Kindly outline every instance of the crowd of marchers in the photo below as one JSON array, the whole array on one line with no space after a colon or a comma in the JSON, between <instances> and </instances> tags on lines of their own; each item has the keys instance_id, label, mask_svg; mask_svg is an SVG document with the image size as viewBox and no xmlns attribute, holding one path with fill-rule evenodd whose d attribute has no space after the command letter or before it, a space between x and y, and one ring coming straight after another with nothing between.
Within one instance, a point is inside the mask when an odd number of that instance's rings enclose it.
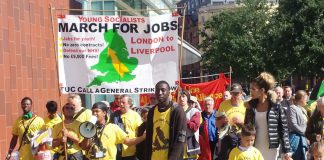
<instances>
[{"instance_id":1,"label":"crowd of marchers","mask_svg":"<svg viewBox=\"0 0 324 160\"><path fill-rule=\"evenodd\" d=\"M94 103L89 110L83 107L79 94L69 94L62 109L62 113L58 113L58 104L54 101L48 101L46 105L48 115L42 118L32 112L33 100L27 96L21 100L21 108L23 113L13 124L11 141L6 159L46 159L42 156L45 151L51 156L47 159L59 160L65 159L70 160L85 160L89 159L112 160L178 160L182 159L189 160L274 160L324 160L324 97L319 97L309 108L308 101L308 94L301 89L292 94L292 88L288 86L283 87L275 86L275 79L271 74L264 72L250 82L250 94L248 98L244 96L241 85L237 83L232 84L229 91L224 92L223 101L219 106L214 107L214 99L208 96L204 99L202 105L186 90L178 89L178 102L173 102L169 84L165 81L159 81L155 87L155 94L150 95L150 102L144 106L136 107L130 95L115 95L113 102L102 101ZM35 147L35 136L48 131L50 139L41 143ZM93 128L86 130L79 126L89 121L95 117ZM92 136L87 135L91 131L96 131Z\"/></svg>"}]
</instances>

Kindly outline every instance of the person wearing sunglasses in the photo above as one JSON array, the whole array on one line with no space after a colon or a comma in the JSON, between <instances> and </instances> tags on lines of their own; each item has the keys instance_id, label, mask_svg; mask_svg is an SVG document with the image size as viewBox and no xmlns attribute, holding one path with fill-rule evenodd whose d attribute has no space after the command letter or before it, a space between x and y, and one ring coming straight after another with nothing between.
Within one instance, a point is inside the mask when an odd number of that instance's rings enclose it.
<instances>
[{"instance_id":1,"label":"person wearing sunglasses","mask_svg":"<svg viewBox=\"0 0 324 160\"><path fill-rule=\"evenodd\" d=\"M73 118L75 110L75 106L74 105L70 103L66 103L63 107L63 112L64 118L63 122L59 123L53 127L53 131L52 135L53 139L52 146L54 148L58 148L56 153L54 154L53 159L56 160L61 160L65 159L64 143L66 145L67 159L72 160L82 160L84 159L81 147L79 145L80 142L82 142L83 138L80 134L79 127L81 123ZM62 123L64 123L64 129L62 124Z\"/></svg>"},{"instance_id":2,"label":"person wearing sunglasses","mask_svg":"<svg viewBox=\"0 0 324 160\"><path fill-rule=\"evenodd\" d=\"M146 136L145 132L142 136L130 139L127 134L118 126L112 123L108 123L108 119L110 111L105 103L101 102L96 102L92 108L92 114L98 118L95 125L96 129L96 135L91 138L84 138L80 144L81 148L87 152L86 157L89 159L116 160L117 150L116 144L124 144L128 146L135 145L145 140Z\"/></svg>"}]
</instances>

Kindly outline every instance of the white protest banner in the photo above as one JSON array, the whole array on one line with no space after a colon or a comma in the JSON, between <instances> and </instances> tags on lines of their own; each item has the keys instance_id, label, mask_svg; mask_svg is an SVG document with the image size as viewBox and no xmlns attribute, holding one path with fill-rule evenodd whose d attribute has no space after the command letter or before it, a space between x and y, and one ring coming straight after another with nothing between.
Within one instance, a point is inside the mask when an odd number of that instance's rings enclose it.
<instances>
[{"instance_id":1,"label":"white protest banner","mask_svg":"<svg viewBox=\"0 0 324 160\"><path fill-rule=\"evenodd\" d=\"M178 16L174 14L165 14L165 15L146 17L124 16L106 16L64 15L58 18L58 50L59 82L63 93L103 94L129 94L154 93L154 87L157 82L161 80L167 81L170 85L172 89L176 89L176 82L178 78Z\"/></svg>"}]
</instances>

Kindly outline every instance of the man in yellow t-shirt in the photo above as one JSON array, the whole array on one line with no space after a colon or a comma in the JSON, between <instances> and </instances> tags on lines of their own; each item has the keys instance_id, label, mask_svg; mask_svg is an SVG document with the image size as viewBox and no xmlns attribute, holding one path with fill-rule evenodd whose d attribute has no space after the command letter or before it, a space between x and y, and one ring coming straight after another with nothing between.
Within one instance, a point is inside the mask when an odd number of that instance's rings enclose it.
<instances>
[{"instance_id":1,"label":"man in yellow t-shirt","mask_svg":"<svg viewBox=\"0 0 324 160\"><path fill-rule=\"evenodd\" d=\"M68 99L67 98L68 102L68 103L72 104L75 108L75 110L74 119L82 123L83 122L88 121L91 117L92 115L91 110L87 109L83 107L82 106L82 102L80 96L77 94L69 94Z\"/></svg>"},{"instance_id":2,"label":"man in yellow t-shirt","mask_svg":"<svg viewBox=\"0 0 324 160\"><path fill-rule=\"evenodd\" d=\"M229 119L229 124L232 126L241 126L244 124L244 120L246 108L244 107L244 103L242 99L242 88L240 84L234 83L233 85L232 83L230 94L231 92L231 99L223 101L220 105L218 112L225 112L227 116Z\"/></svg>"},{"instance_id":3,"label":"man in yellow t-shirt","mask_svg":"<svg viewBox=\"0 0 324 160\"><path fill-rule=\"evenodd\" d=\"M83 138L80 134L79 127L81 123L80 122L73 119L74 111L74 106L68 103L63 106L64 121L54 126L52 135L53 139L53 148L59 147L56 151L57 151L54 155L54 159L57 159L62 160L65 158L64 147L64 142L66 142L67 150L67 154L68 158L72 158L72 157L78 160L82 160L83 158L83 154L79 145L79 144L83 139ZM64 123L64 127L63 129L62 123Z\"/></svg>"},{"instance_id":4,"label":"man in yellow t-shirt","mask_svg":"<svg viewBox=\"0 0 324 160\"><path fill-rule=\"evenodd\" d=\"M107 119L108 110L107 105L102 102L97 102L92 106L92 111L93 115L97 117L97 121L95 125L96 127L96 135L91 138L85 138L80 144L83 149L87 151L87 156L89 159L112 160L116 160L117 149L116 145L122 143L128 145L133 145L137 144L141 142L145 139L145 135L133 139L129 139L126 133L120 128L116 125L111 123L107 123L108 117Z\"/></svg>"},{"instance_id":5,"label":"man in yellow t-shirt","mask_svg":"<svg viewBox=\"0 0 324 160\"><path fill-rule=\"evenodd\" d=\"M11 154L17 143L17 140L19 140L19 144L20 146L18 147L19 153L19 158L20 160L24 159L33 160L34 158L32 154L30 140L33 136L35 132L41 130L44 126L44 122L42 118L32 113L31 109L32 107L32 99L28 97L24 97L21 101L21 107L23 111L23 115L18 118L13 125L12 134L12 138L11 140L9 150L6 159L10 159Z\"/></svg>"},{"instance_id":6,"label":"man in yellow t-shirt","mask_svg":"<svg viewBox=\"0 0 324 160\"><path fill-rule=\"evenodd\" d=\"M49 129L53 128L53 126L61 122L62 122L62 118L57 114L57 103L54 101L48 101L46 105L47 110L48 114L49 115L44 118L45 124L45 129Z\"/></svg>"},{"instance_id":7,"label":"man in yellow t-shirt","mask_svg":"<svg viewBox=\"0 0 324 160\"><path fill-rule=\"evenodd\" d=\"M149 111L147 119L146 144L145 159L150 159L154 160L183 159L183 154L184 146L186 139L186 115L183 109L171 100L170 85L165 81L159 81L155 87L155 95L157 100L157 104L152 108Z\"/></svg>"},{"instance_id":8,"label":"man in yellow t-shirt","mask_svg":"<svg viewBox=\"0 0 324 160\"><path fill-rule=\"evenodd\" d=\"M155 129L153 130L153 134L152 139L153 137L152 146L152 159L159 159L164 160L168 159L168 152L169 144L170 136L169 138L170 133L170 129L169 131L170 125L170 118L171 108L170 108L163 112L159 112L157 107L155 107L154 111L153 124Z\"/></svg>"},{"instance_id":9,"label":"man in yellow t-shirt","mask_svg":"<svg viewBox=\"0 0 324 160\"><path fill-rule=\"evenodd\" d=\"M136 112L130 109L133 104L132 99L130 96L126 95L122 95L121 97L120 104L120 110L115 111L112 116L112 122L118 125L123 130L127 133L128 138L132 139L136 137L137 130L139 126L143 123L140 115ZM136 146L128 146L124 144L123 143L121 152L120 154L120 149L119 147L119 152L117 158L125 159L129 160L130 159L135 159ZM119 121L119 123L117 119L121 119Z\"/></svg>"}]
</instances>

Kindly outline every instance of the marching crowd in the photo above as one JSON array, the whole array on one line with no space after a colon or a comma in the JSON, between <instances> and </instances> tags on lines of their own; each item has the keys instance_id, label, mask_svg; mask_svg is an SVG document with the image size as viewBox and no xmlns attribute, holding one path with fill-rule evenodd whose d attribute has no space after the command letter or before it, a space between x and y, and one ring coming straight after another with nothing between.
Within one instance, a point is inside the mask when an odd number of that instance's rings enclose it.
<instances>
[{"instance_id":1,"label":"marching crowd","mask_svg":"<svg viewBox=\"0 0 324 160\"><path fill-rule=\"evenodd\" d=\"M292 94L292 88L287 85L283 88L279 86L275 87L275 80L271 74L264 72L250 82L250 98L243 98L243 93L241 85L236 83L232 84L230 90L224 93L224 101L214 110L214 98L206 97L203 101L203 107L199 104L196 97L191 96L189 92L183 89L178 92L178 103L174 102L171 97L169 84L165 81L158 82L155 87L155 94L151 95L149 104L141 107L134 107L132 98L128 95L115 95L112 103L104 101L94 103L90 110L83 107L80 96L76 94L69 94L67 102L62 109L62 113L57 113L58 107L56 101L49 101L46 105L49 116L42 118L32 112L32 98L26 97L21 100L21 107L23 114L13 123L12 136L6 159L10 159L14 149L18 149L20 159L37 159L38 152L34 150L31 142L34 135L37 131L51 130L51 143L46 143L39 145L38 151L44 147L51 151L51 159L58 160L64 159L73 160L93 159L112 160L176 160L180 159L193 160L274 160L278 159L287 160L324 160L324 97L319 97L317 101L312 104L313 108L307 106L308 96L305 91L299 90ZM80 132L80 125L90 120L92 116L96 117L95 129L96 133L93 137L83 136Z\"/></svg>"}]
</instances>

